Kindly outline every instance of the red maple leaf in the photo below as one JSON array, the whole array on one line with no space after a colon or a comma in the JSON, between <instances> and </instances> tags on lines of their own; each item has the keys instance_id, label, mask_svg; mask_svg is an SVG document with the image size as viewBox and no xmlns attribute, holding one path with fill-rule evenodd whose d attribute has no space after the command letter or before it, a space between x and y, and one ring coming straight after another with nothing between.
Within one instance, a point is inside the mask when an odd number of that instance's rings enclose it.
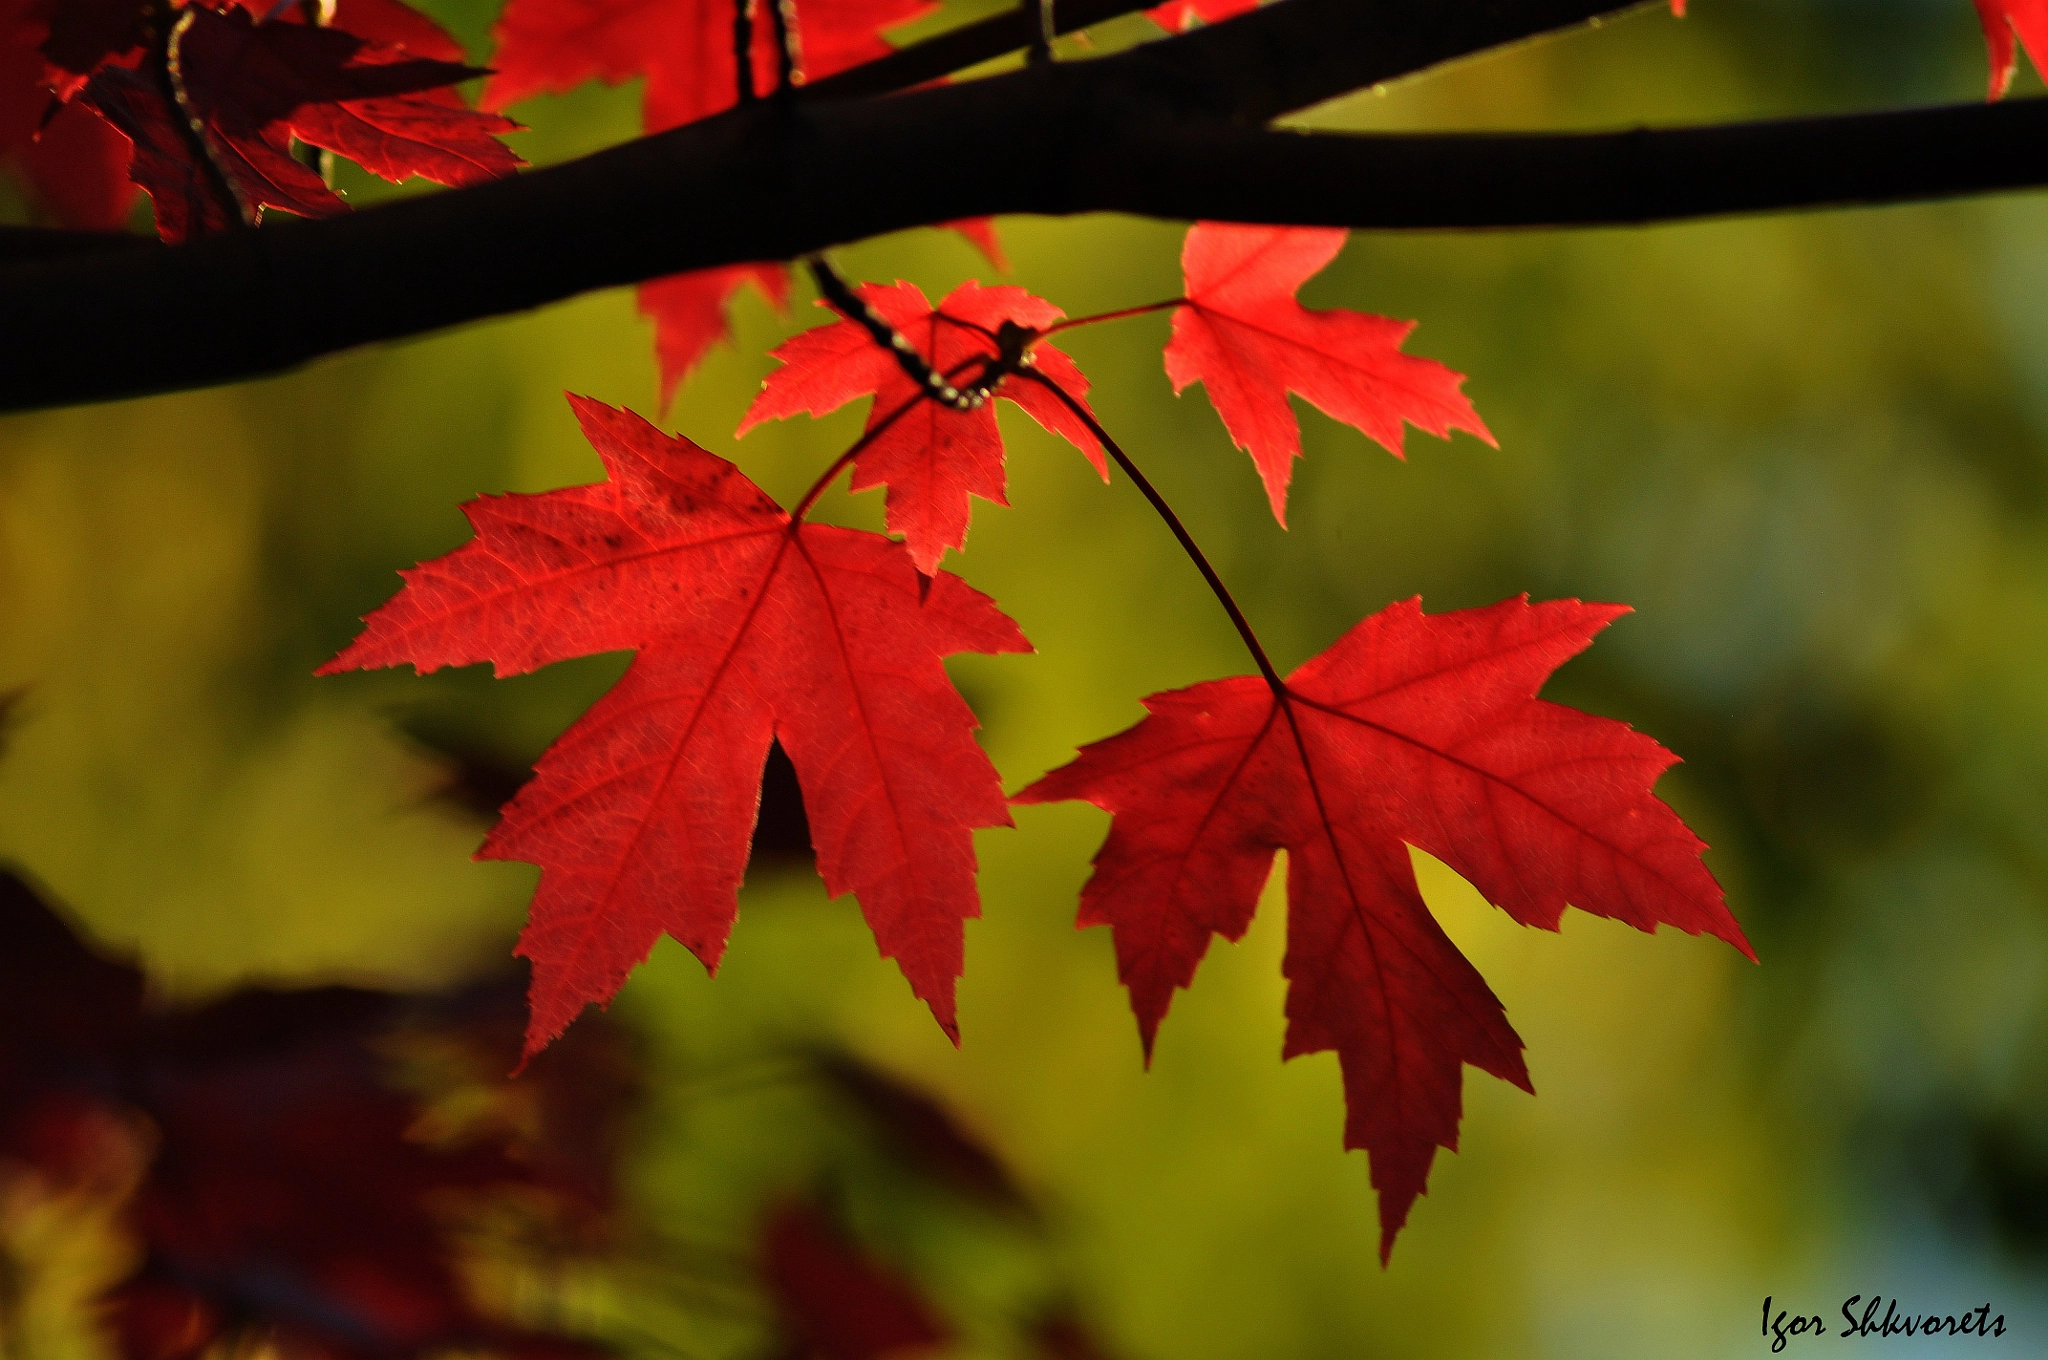
<instances>
[{"instance_id":1,"label":"red maple leaf","mask_svg":"<svg viewBox=\"0 0 2048 1360\"><path fill-rule=\"evenodd\" d=\"M1492 436L1459 389L1464 377L1436 362L1399 351L1414 324L1341 309L1311 311L1294 299L1299 286L1336 256L1348 234L1341 228L1292 228L1200 223L1190 229L1184 245L1185 304L1176 309L1164 364L1177 393L1200 381L1237 446L1249 451L1264 483L1274 514L1283 525L1292 460L1301 454L1299 426L1287 396L1297 392L1333 418L1349 423L1401 457L1404 421L1440 437L1462 428L1492 444Z\"/></svg>"},{"instance_id":2,"label":"red maple leaf","mask_svg":"<svg viewBox=\"0 0 2048 1360\"><path fill-rule=\"evenodd\" d=\"M46 31L32 0L0 0L0 155L32 139L51 96L43 84L43 60L40 50Z\"/></svg>"},{"instance_id":3,"label":"red maple leaf","mask_svg":"<svg viewBox=\"0 0 2048 1360\"><path fill-rule=\"evenodd\" d=\"M751 281L779 311L785 310L790 289L789 269L780 263L756 262L671 275L642 284L637 291L637 309L654 323L660 406L665 412L675 391L714 344L731 339L730 304L741 286ZM1007 271L1007 263L992 220L978 217L934 225L957 232L973 244L998 271Z\"/></svg>"},{"instance_id":4,"label":"red maple leaf","mask_svg":"<svg viewBox=\"0 0 2048 1360\"><path fill-rule=\"evenodd\" d=\"M763 1228L763 1277L784 1323L799 1341L795 1354L810 1360L884 1360L926 1353L951 1341L951 1333L911 1283L846 1240L817 1210L792 1202L771 1213Z\"/></svg>"},{"instance_id":5,"label":"red maple leaf","mask_svg":"<svg viewBox=\"0 0 2048 1360\"><path fill-rule=\"evenodd\" d=\"M1989 93L1991 99L2000 98L2009 87L2016 70L2015 33L2037 66L2048 56L2048 0L1974 0L1986 40L1990 64Z\"/></svg>"},{"instance_id":6,"label":"red maple leaf","mask_svg":"<svg viewBox=\"0 0 2048 1360\"><path fill-rule=\"evenodd\" d=\"M126 138L85 106L67 103L33 139L20 145L12 157L13 164L39 206L59 224L67 228L106 231L118 229L126 223L138 189L126 174L131 148Z\"/></svg>"},{"instance_id":7,"label":"red maple leaf","mask_svg":"<svg viewBox=\"0 0 2048 1360\"><path fill-rule=\"evenodd\" d=\"M70 79L47 60L44 49L51 40L50 17L42 0L0 0L0 159L42 213L66 228L111 229L124 221L135 191L125 175L128 142L87 110L64 108L50 116L56 90ZM60 17L90 13L90 6L65 7L57 12Z\"/></svg>"},{"instance_id":8,"label":"red maple leaf","mask_svg":"<svg viewBox=\"0 0 2048 1360\"><path fill-rule=\"evenodd\" d=\"M731 108L739 98L733 41L734 8L729 0L510 0L494 28L496 72L486 86L482 106L495 110L540 93L562 93L592 78L614 85L644 75L643 129L656 133ZM638 289L637 309L654 322L662 408L711 346L730 337L729 302L743 283L753 282L780 308L789 294L787 270L778 264L731 265L649 281ZM931 0L812 0L796 7L803 77L818 80L890 52L881 30L913 21L937 10ZM756 16L751 52L755 90L773 89L778 59L766 16ZM1000 270L1006 268L993 228L985 218L941 224L965 235Z\"/></svg>"},{"instance_id":9,"label":"red maple leaf","mask_svg":"<svg viewBox=\"0 0 2048 1360\"><path fill-rule=\"evenodd\" d=\"M382 46L402 49L416 56L454 63L466 61L464 47L436 21L398 0L336 0L329 26ZM263 0L237 0L259 17L276 6L265 4ZM457 98L453 89L434 92L452 101Z\"/></svg>"},{"instance_id":10,"label":"red maple leaf","mask_svg":"<svg viewBox=\"0 0 2048 1360\"><path fill-rule=\"evenodd\" d=\"M1006 506L1004 450L992 402L964 412L918 398L921 390L892 355L855 321L844 319L800 334L771 352L785 366L771 374L737 429L741 436L761 422L805 412L820 416L860 397L873 395L866 428L890 422L855 459L851 487L856 491L887 485L887 527L902 535L920 571L931 574L946 550L963 546L970 516L969 494ZM1006 321L1040 332L1064 315L1058 308L1018 287L986 288L970 279L933 308L916 284L862 285L858 294L911 343L934 369L964 386L980 373L980 360L997 358L996 330ZM1063 403L1036 383L1006 382L997 391L1082 451L1106 481L1105 455L1093 434ZM1033 366L1081 402L1089 384L1069 356L1040 341L1031 350Z\"/></svg>"},{"instance_id":11,"label":"red maple leaf","mask_svg":"<svg viewBox=\"0 0 2048 1360\"><path fill-rule=\"evenodd\" d=\"M173 36L177 61L151 47L132 66L103 61L78 95L134 144L129 176L152 196L160 234L173 243L200 232L221 230L275 207L313 218L342 212L346 205L289 152L292 138L354 159L370 172L395 181L418 175L456 187L510 174L521 162L496 137L517 127L507 119L465 108L444 87L483 72L456 63L417 57L410 48L370 43L343 30L286 22L255 23L242 9L218 11L192 6L181 11ZM167 80L166 65L178 67L178 82Z\"/></svg>"},{"instance_id":12,"label":"red maple leaf","mask_svg":"<svg viewBox=\"0 0 2048 1360\"><path fill-rule=\"evenodd\" d=\"M1198 23L1214 24L1257 8L1258 0L1170 0L1144 13L1172 34L1187 31Z\"/></svg>"},{"instance_id":13,"label":"red maple leaf","mask_svg":"<svg viewBox=\"0 0 2048 1360\"><path fill-rule=\"evenodd\" d=\"M130 176L131 137L92 112L93 99L70 104L43 122L52 97L70 100L97 71L142 66L151 32L140 0L16 0L0 17L0 156L7 156L40 207L64 226L107 230L125 222L137 188ZM455 183L508 172L519 162L489 137L513 126L500 120L421 118L414 105L424 102L462 111L460 95L444 86L306 115L308 129L324 118L331 125L321 144L349 142L372 171L396 179L417 172ZM461 65L463 50L437 23L396 0L337 0L329 28L369 41L358 60L366 64L391 64L400 53ZM190 221L221 223L230 217L223 184L195 182L194 146L174 140L161 125L163 85L149 98L116 87L105 100L121 107L132 131L143 130L144 174L166 186L183 183L216 203L181 199L164 211ZM236 0L252 19L261 19L273 7L254 0ZM301 8L292 5L281 18L286 25L302 23ZM411 133L429 144L408 146Z\"/></svg>"},{"instance_id":14,"label":"red maple leaf","mask_svg":"<svg viewBox=\"0 0 2048 1360\"><path fill-rule=\"evenodd\" d=\"M643 121L647 132L661 131L720 112L738 102L738 83L734 57L734 7L730 0L511 0L492 30L497 46L492 59L496 71L485 90L483 106L497 110L538 93L562 93L592 78L614 85L645 75ZM890 52L879 31L932 14L938 7L929 0L813 0L796 8L802 75L816 80ZM762 14L753 25L753 88L764 92L773 88L778 60L770 25Z\"/></svg>"},{"instance_id":15,"label":"red maple leaf","mask_svg":"<svg viewBox=\"0 0 2048 1360\"><path fill-rule=\"evenodd\" d=\"M1544 680L1624 607L1520 600L1428 617L1414 599L1372 615L1275 689L1257 676L1214 681L1147 698L1150 716L1025 789L1013 802L1090 801L1114 816L1081 903L1080 925L1109 924L1147 1054L1175 988L1188 986L1212 934L1235 940L1246 931L1276 850L1288 850L1287 1057L1333 1049L1340 1055L1348 1108L1346 1147L1368 1149L1380 1204L1384 1261L1440 1146L1456 1150L1464 1062L1531 1090L1520 1048L1498 1000L1429 914L1414 881L1407 845L1436 855L1521 923L1556 930L1566 903L1652 931L1661 922L1723 938L1754 958L1699 855L1704 846L1650 788L1676 757L1627 726L1534 698Z\"/></svg>"},{"instance_id":16,"label":"red maple leaf","mask_svg":"<svg viewBox=\"0 0 2048 1360\"><path fill-rule=\"evenodd\" d=\"M659 377L659 405L666 411L676 389L713 345L730 337L728 310L733 297L743 285L752 282L779 311L786 311L790 284L787 266L767 262L726 266L667 276L644 283L636 290L638 312L652 320L656 330L655 346Z\"/></svg>"},{"instance_id":17,"label":"red maple leaf","mask_svg":"<svg viewBox=\"0 0 2048 1360\"><path fill-rule=\"evenodd\" d=\"M461 1350L564 1360L595 1360L596 1348L562 1335L528 1331L494 1320L472 1304L447 1211L451 1195L482 1204L508 1192L544 1223L601 1228L609 1215L618 1123L631 1094L598 1063L542 1065L520 1083L394 1083L389 1045L409 1039L442 1050L452 1041L493 1047L503 988L489 982L450 996L413 996L337 986L292 990L248 988L197 1007L150 997L139 969L91 950L24 879L0 867L0 1181L27 1171L58 1188L91 1187L119 1206L119 1224L139 1248L126 1276L98 1300L125 1360L191 1360L261 1345L297 1360L400 1360ZM483 1116L425 1139L429 1090ZM618 1033L584 1029L583 1058L618 1048ZM531 1136L489 1113L534 1110Z\"/></svg>"},{"instance_id":18,"label":"red maple leaf","mask_svg":"<svg viewBox=\"0 0 2048 1360\"><path fill-rule=\"evenodd\" d=\"M1029 650L1023 635L988 599L948 574L923 582L901 546L873 533L795 522L733 465L624 411L575 396L570 401L611 480L537 495L488 496L465 507L478 536L456 552L405 573L407 585L321 673L410 662L420 671L491 660L504 676L574 656L634 648L635 660L622 680L547 752L478 855L537 863L544 874L518 952L534 964L527 1054L537 1052L589 1002L607 1002L665 931L715 970L731 931L770 740L779 739L798 771L820 872L833 895L854 891L878 940L949 1035L957 1036L953 990L963 962L963 921L978 914L972 829L1010 823L995 771L972 737L976 721L939 664L945 654Z\"/></svg>"}]
</instances>

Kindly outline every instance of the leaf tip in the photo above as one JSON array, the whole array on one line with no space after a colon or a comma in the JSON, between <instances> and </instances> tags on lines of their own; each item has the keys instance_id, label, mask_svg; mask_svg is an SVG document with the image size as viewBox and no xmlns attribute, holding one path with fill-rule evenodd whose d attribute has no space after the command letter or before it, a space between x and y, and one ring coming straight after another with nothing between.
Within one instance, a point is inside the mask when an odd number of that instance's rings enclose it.
<instances>
[{"instance_id":1,"label":"leaf tip","mask_svg":"<svg viewBox=\"0 0 2048 1360\"><path fill-rule=\"evenodd\" d=\"M1275 520L1283 530L1287 529L1286 504L1291 472L1291 458L1284 464L1271 472L1263 464L1259 469Z\"/></svg>"},{"instance_id":2,"label":"leaf tip","mask_svg":"<svg viewBox=\"0 0 2048 1360\"><path fill-rule=\"evenodd\" d=\"M1740 952L1753 964L1760 965L1761 960L1737 923L1728 915L1727 932L1716 930L1715 934Z\"/></svg>"}]
</instances>

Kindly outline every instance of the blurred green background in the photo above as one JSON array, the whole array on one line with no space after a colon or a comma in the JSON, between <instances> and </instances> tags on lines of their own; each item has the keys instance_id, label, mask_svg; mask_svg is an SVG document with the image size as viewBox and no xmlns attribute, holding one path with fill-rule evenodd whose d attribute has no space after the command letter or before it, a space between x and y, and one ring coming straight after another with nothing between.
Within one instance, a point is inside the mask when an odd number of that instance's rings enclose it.
<instances>
[{"instance_id":1,"label":"blurred green background","mask_svg":"<svg viewBox=\"0 0 2048 1360\"><path fill-rule=\"evenodd\" d=\"M1286 532L1202 396L1173 397L1159 366L1163 314L1066 335L1097 408L1200 537L1286 669L1386 602L1419 593L1433 611L1529 592L1634 605L1546 694L1635 724L1685 757L1658 789L1697 829L1763 966L1715 942L1570 915L1560 936L1520 929L1433 862L1421 862L1428 900L1526 1038L1537 1099L1470 1072L1462 1152L1444 1156L1384 1272L1365 1157L1344 1154L1335 1057L1280 1063L1283 921L1272 900L1243 944L1215 947L1144 1072L1105 933L1073 930L1075 898L1107 819L1087 807L1030 808L978 840L985 919L970 927L957 1053L875 950L851 900L829 902L809 871L757 871L718 979L666 940L614 1008L648 1038L650 1095L630 1175L640 1213L685 1238L744 1243L767 1202L826 1177L859 1234L918 1278L986 1354L1005 1354L1001 1322L1068 1300L1118 1356L1732 1356L1756 1351L1761 1299L1836 1321L1845 1296L1882 1294L1916 1310L2003 1312L2013 1355L2048 1328L2048 318L2048 202L2020 197L1611 232L1360 235L1303 298L1421 320L1409 348L1457 367L1501 447L1411 435L1406 464L1308 408ZM482 671L311 678L411 564L466 539L457 504L484 491L538 491L598 476L561 391L655 411L649 332L625 291L331 361L270 383L0 421L0 689L24 687L0 766L0 847L179 996L255 979L431 985L503 955L522 921L531 870L468 860L484 824L438 795L449 768L422 740L528 763L622 668L604 657L501 683ZM1698 0L1683 23L1658 12L1469 62L1320 110L1303 121L1346 128L1565 128L1693 121L1981 98L1983 46L1964 0ZM1006 407L1013 510L980 505L960 571L1020 621L1039 654L955 664L1010 789L1137 718L1141 694L1247 669L1231 628L1128 484L1102 488L1076 453ZM835 1042L940 1095L1047 1208L1038 1227L960 1207L863 1158L812 1097L773 1076L775 1052ZM859 431L859 408L730 437L782 337L822 319L802 293L789 317L744 293L736 346L715 351L663 422L731 458L786 503ZM1013 280L1079 316L1178 293L1177 225L1091 217L1004 221ZM597 1281L561 1304L650 1354L737 1354L752 1333L628 1281ZM635 87L525 104L519 150L541 164L634 135ZM954 235L923 230L840 251L849 275L918 281L932 297L988 267ZM485 54L488 4L430 7ZM828 516L880 528L880 497L832 497ZM1103 30L1102 47L1142 34L1136 18Z\"/></svg>"}]
</instances>

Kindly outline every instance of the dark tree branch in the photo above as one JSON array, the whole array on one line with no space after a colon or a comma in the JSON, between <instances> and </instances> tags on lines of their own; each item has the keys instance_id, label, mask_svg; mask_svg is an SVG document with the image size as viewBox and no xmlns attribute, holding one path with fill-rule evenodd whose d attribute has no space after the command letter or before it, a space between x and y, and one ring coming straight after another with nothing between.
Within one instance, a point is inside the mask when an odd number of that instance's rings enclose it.
<instances>
[{"instance_id":1,"label":"dark tree branch","mask_svg":"<svg viewBox=\"0 0 2048 1360\"><path fill-rule=\"evenodd\" d=\"M746 109L508 181L406 201L321 223L294 223L182 245L43 257L0 268L0 306L36 322L0 336L0 406L19 409L255 377L364 342L397 338L681 270L797 254L899 228L983 213L1121 211L1168 217L1400 227L1623 223L1766 209L1925 198L2048 183L2048 100L1697 129L1555 136L1358 136L1262 130L1263 118L1493 42L1600 8L1587 0L1284 0L1249 17L1107 59L1040 67L996 78L880 99L804 99L792 110ZM308 291L277 282L332 277L336 287Z\"/></svg>"},{"instance_id":2,"label":"dark tree branch","mask_svg":"<svg viewBox=\"0 0 2048 1360\"><path fill-rule=\"evenodd\" d=\"M11 226L0 226L0 266L13 262L69 254L92 254L149 247L153 242L129 233Z\"/></svg>"},{"instance_id":3,"label":"dark tree branch","mask_svg":"<svg viewBox=\"0 0 2048 1360\"><path fill-rule=\"evenodd\" d=\"M1108 184L1097 207L1160 217L1398 229L1626 226L1768 211L1912 202L2048 185L2048 99L2036 99L1700 127L1576 134L1345 135L1159 124L1128 136L1126 174L1136 179L1121 196Z\"/></svg>"}]
</instances>

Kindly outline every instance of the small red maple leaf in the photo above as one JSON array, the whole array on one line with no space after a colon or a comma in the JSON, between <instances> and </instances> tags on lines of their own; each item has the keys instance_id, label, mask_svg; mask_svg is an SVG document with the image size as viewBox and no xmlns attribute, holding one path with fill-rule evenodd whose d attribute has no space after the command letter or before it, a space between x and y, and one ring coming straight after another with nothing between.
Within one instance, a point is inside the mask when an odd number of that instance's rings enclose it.
<instances>
[{"instance_id":1,"label":"small red maple leaf","mask_svg":"<svg viewBox=\"0 0 2048 1360\"><path fill-rule=\"evenodd\" d=\"M892 355L856 322L844 319L800 334L771 352L785 366L771 374L737 429L741 436L762 422L805 412L818 417L862 396L875 397L866 425L870 432L889 422L854 460L851 488L856 491L887 485L886 516L889 529L902 535L920 571L931 574L946 551L963 546L970 516L969 494L1006 506L1004 449L992 402L963 412L919 397L921 390ZM985 287L970 279L933 308L916 284L862 285L857 293L914 346L934 370L963 385L975 381L983 361L997 358L996 332L1006 321L1038 333L1064 315L1057 307L1014 286ZM1098 440L1071 410L1037 383L1005 383L997 390L1049 430L1074 443L1107 481L1107 463ZM1069 356L1041 340L1030 349L1034 368L1084 404L1089 384Z\"/></svg>"},{"instance_id":2,"label":"small red maple leaf","mask_svg":"<svg viewBox=\"0 0 2048 1360\"><path fill-rule=\"evenodd\" d=\"M636 293L637 309L654 323L660 406L665 412L675 392L713 345L731 339L730 306L740 287L751 281L779 311L785 310L790 289L789 268L779 263L760 262L720 267L668 276L640 285ZM975 218L934 225L957 232L975 246L999 272L1008 268L992 219Z\"/></svg>"},{"instance_id":3,"label":"small red maple leaf","mask_svg":"<svg viewBox=\"0 0 2048 1360\"><path fill-rule=\"evenodd\" d=\"M1300 455L1300 432L1287 393L1297 393L1334 418L1350 424L1401 457L1404 421L1442 438L1461 428L1493 444L1492 436L1459 389L1463 376L1434 361L1399 351L1415 324L1341 309L1311 311L1293 296L1300 285L1334 258L1347 236L1345 229L1293 228L1200 223L1189 230L1184 247L1185 304L1176 309L1164 364L1177 393L1200 381L1237 446L1249 451L1264 483L1274 514L1283 525L1292 460Z\"/></svg>"},{"instance_id":4,"label":"small red maple leaf","mask_svg":"<svg viewBox=\"0 0 2048 1360\"><path fill-rule=\"evenodd\" d=\"M770 741L779 740L797 769L821 874L833 895L854 891L878 943L957 1040L953 987L962 967L965 920L978 915L972 829L1010 823L996 773L971 735L977 723L939 664L945 654L1030 650L1018 628L985 597L948 574L923 582L901 546L873 533L795 522L732 464L602 402L570 399L611 480L537 495L488 496L465 507L477 537L456 552L405 573L406 585L320 674L410 662L420 671L490 660L506 676L573 656L634 649L627 675L550 749L479 851L479 858L526 860L544 871L518 952L534 964L526 1054L537 1052L591 1002L607 1002L665 931L715 971L732 927Z\"/></svg>"},{"instance_id":5,"label":"small red maple leaf","mask_svg":"<svg viewBox=\"0 0 2048 1360\"><path fill-rule=\"evenodd\" d=\"M713 345L730 337L728 309L740 287L752 282L779 311L786 311L790 285L788 268L778 263L755 263L719 267L671 275L641 284L636 292L637 309L654 323L660 406L665 412L677 388Z\"/></svg>"},{"instance_id":6,"label":"small red maple leaf","mask_svg":"<svg viewBox=\"0 0 2048 1360\"><path fill-rule=\"evenodd\" d=\"M1521 923L1556 930L1566 903L1652 931L1660 922L1720 937L1755 958L1699 855L1704 846L1650 788L1676 757L1628 726L1534 698L1544 679L1625 608L1566 601L1530 605L1525 598L1429 617L1414 599L1372 615L1274 689L1258 677L1229 678L1147 698L1150 716L1023 790L1013 802L1090 801L1114 816L1082 898L1079 925L1109 924L1147 1054L1175 989L1188 986L1212 934L1235 940L1247 929L1276 850L1288 850L1287 1057L1333 1049L1340 1055L1348 1108L1345 1146L1368 1150L1380 1205L1383 1262L1425 1181L1437 1147L1456 1149L1465 1062L1531 1090L1518 1038L1494 995L1429 914L1414 881L1408 844L1440 858Z\"/></svg>"},{"instance_id":7,"label":"small red maple leaf","mask_svg":"<svg viewBox=\"0 0 2048 1360\"><path fill-rule=\"evenodd\" d=\"M2037 66L2048 57L2048 0L1974 0L1986 40L1990 65L1989 98L1999 99L2009 87L2016 70L2015 34Z\"/></svg>"},{"instance_id":8,"label":"small red maple leaf","mask_svg":"<svg viewBox=\"0 0 2048 1360\"><path fill-rule=\"evenodd\" d=\"M267 207L318 218L346 210L317 174L290 156L291 138L347 156L381 177L395 181L418 175L455 187L510 174L522 162L496 139L518 126L499 116L468 110L445 87L483 72L457 63L416 57L410 48L375 44L339 29L284 22L255 23L245 11L186 7L173 30L171 50L146 49L131 66L104 60L77 95L134 144L129 174L153 198L160 235L173 242L256 218Z\"/></svg>"},{"instance_id":9,"label":"small red maple leaf","mask_svg":"<svg viewBox=\"0 0 2048 1360\"><path fill-rule=\"evenodd\" d=\"M1146 15L1170 33L1180 33L1192 29L1198 23L1215 24L1257 8L1258 0L1167 0L1169 2L1145 11Z\"/></svg>"}]
</instances>

